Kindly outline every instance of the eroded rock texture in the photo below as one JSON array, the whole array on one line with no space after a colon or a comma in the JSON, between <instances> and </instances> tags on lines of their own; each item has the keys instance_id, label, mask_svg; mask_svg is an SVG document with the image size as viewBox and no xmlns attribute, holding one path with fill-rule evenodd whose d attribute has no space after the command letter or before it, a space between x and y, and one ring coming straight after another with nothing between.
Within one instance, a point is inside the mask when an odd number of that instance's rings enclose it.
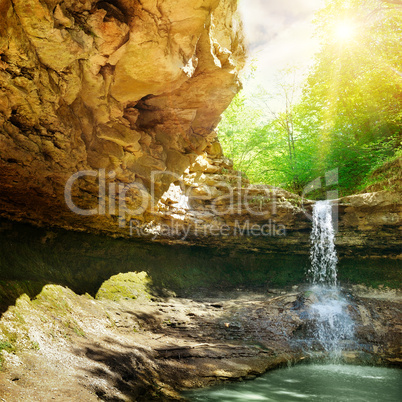
<instances>
[{"instance_id":1,"label":"eroded rock texture","mask_svg":"<svg viewBox=\"0 0 402 402\"><path fill-rule=\"evenodd\" d=\"M0 393L9 402L37 400L90 401L106 400L133 401L156 401L181 400L180 391L224 382L251 379L267 370L299 361L326 357L321 346L305 337L312 325L310 306L315 295L310 291L259 293L238 290L190 299L170 297L161 298L147 293L143 274L129 273L113 277L102 285L95 299L87 295L77 295L69 289L54 285L47 285L33 301L24 294L0 319L0 340L3 345L0 357L4 370L0 374ZM400 298L396 293L382 292L375 297L350 295L348 310L355 322L355 337L343 345L342 362L401 367L400 328Z\"/></svg>"},{"instance_id":2,"label":"eroded rock texture","mask_svg":"<svg viewBox=\"0 0 402 402\"><path fill-rule=\"evenodd\" d=\"M112 208L106 208L105 214L83 217L71 212L64 202L64 188L69 177L77 171L102 171L116 194L128 183L135 183L134 187L121 193L127 210L137 210L137 219L143 219L145 208L138 210L138 204L159 197L175 177L167 175L156 177L151 187L151 173L170 171L179 175L202 153L216 136L214 129L222 112L239 89L238 73L244 62L244 53L240 21L236 13L236 0L112 0L108 1L74 0L0 0L0 208L2 215L14 219L48 223L79 229L89 228L116 232L116 214ZM89 209L97 207L102 196L99 192L99 176L87 175L72 185L74 203L82 208Z\"/></svg>"},{"instance_id":3,"label":"eroded rock texture","mask_svg":"<svg viewBox=\"0 0 402 402\"><path fill-rule=\"evenodd\" d=\"M265 185L251 185L241 172L233 170L233 163L222 155L222 151L218 142L214 142L195 161L176 182L172 183L153 209L146 222L133 219L130 224L132 234L142 233L145 237L184 244L199 244L248 250L255 252L271 252L309 253L313 201L273 186ZM381 190L353 195L333 200L333 222L336 233L336 245L339 256L390 257L401 260L402 198L401 186L388 190Z\"/></svg>"},{"instance_id":4,"label":"eroded rock texture","mask_svg":"<svg viewBox=\"0 0 402 402\"><path fill-rule=\"evenodd\" d=\"M383 257L390 255L395 256L399 261L402 257L401 248L402 212L402 191L391 191L383 190L381 191L359 194L346 197L339 200L339 232L337 238L337 246L343 250L346 254L353 255L356 251L360 250L367 255L377 255Z\"/></svg>"},{"instance_id":5,"label":"eroded rock texture","mask_svg":"<svg viewBox=\"0 0 402 402\"><path fill-rule=\"evenodd\" d=\"M0 0L0 216L22 221L129 237L141 237L171 243L238 247L253 251L292 251L308 253L312 202L271 186L251 186L224 156L214 131L220 116L240 87L238 74L244 63L245 50L235 0L142 0L78 1ZM339 200L339 220L338 244L340 253L400 257L400 236L402 209L400 188L387 181L390 191L381 188L369 188L376 193L356 195ZM394 164L395 180L399 180L400 165ZM82 176L69 181L76 172L84 172Z\"/></svg>"}]
</instances>

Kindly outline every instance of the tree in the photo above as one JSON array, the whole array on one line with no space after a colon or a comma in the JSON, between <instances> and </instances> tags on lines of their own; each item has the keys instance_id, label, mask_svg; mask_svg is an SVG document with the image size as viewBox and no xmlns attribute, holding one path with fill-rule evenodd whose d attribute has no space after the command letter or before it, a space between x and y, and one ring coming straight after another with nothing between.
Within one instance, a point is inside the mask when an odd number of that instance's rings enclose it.
<instances>
[{"instance_id":1,"label":"tree","mask_svg":"<svg viewBox=\"0 0 402 402\"><path fill-rule=\"evenodd\" d=\"M223 115L217 130L220 141L225 151L226 156L234 160L236 168L244 173L253 177L256 169L255 162L262 153L268 151L269 147L267 146L263 110L253 107L243 94L239 93L235 97L230 105Z\"/></svg>"},{"instance_id":2,"label":"tree","mask_svg":"<svg viewBox=\"0 0 402 402\"><path fill-rule=\"evenodd\" d=\"M246 171L252 181L284 186L299 193L307 183L333 169L339 169L339 189L341 194L348 194L364 186L364 181L371 171L396 154L401 146L402 120L402 59L400 49L400 39L402 35L402 9L398 1L376 0L330 0L324 8L318 12L316 20L317 34L320 39L321 47L315 58L315 62L303 89L301 101L295 102L296 86L282 77L278 84L285 107L279 112L273 111L266 99L268 94L255 94L253 101L239 94L224 116L218 130L225 151L235 162L237 169Z\"/></svg>"},{"instance_id":3,"label":"tree","mask_svg":"<svg viewBox=\"0 0 402 402\"><path fill-rule=\"evenodd\" d=\"M314 68L309 77L303 102L316 111L321 124L322 137L326 139L324 152L326 160L326 168L330 169L337 165L341 171L342 185L346 188L356 188L368 171L392 155L400 142L402 109L402 76L398 74L402 69L402 60L400 56L400 38L402 34L402 10L391 7L379 0L333 0L317 16L318 34L321 40L321 51L317 54ZM334 35L334 27L345 21L354 28L354 35L342 41Z\"/></svg>"}]
</instances>

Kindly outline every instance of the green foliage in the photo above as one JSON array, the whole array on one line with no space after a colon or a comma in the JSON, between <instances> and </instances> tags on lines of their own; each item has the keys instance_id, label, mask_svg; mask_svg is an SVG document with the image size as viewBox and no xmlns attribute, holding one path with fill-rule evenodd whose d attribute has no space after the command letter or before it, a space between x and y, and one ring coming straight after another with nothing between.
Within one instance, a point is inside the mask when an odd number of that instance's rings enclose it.
<instances>
[{"instance_id":1,"label":"green foliage","mask_svg":"<svg viewBox=\"0 0 402 402\"><path fill-rule=\"evenodd\" d=\"M375 0L331 0L316 16L317 35L321 42L321 47L305 83L301 99L295 104L292 94L298 89L285 81L279 83L286 108L280 113L271 113L261 93L255 96L252 102L240 93L225 113L217 131L226 154L234 160L236 169L244 171L252 182L262 182L282 186L301 193L308 183L334 169L338 169L340 195L346 195L361 189L369 176L380 166L395 157L401 148L402 104L402 59L400 51L400 39L402 35L402 7L397 7L391 2ZM353 30L353 35L342 40L335 33L340 24L348 24Z\"/></svg>"},{"instance_id":2,"label":"green foliage","mask_svg":"<svg viewBox=\"0 0 402 402\"><path fill-rule=\"evenodd\" d=\"M360 185L359 190L362 191L402 191L401 173L402 165L402 147L397 149L394 157L389 158L385 163L379 166L375 166L371 169L369 174Z\"/></svg>"},{"instance_id":3,"label":"green foliage","mask_svg":"<svg viewBox=\"0 0 402 402\"><path fill-rule=\"evenodd\" d=\"M249 103L244 95L240 93L236 95L229 107L223 115L218 130L221 143L225 151L226 156L236 161L236 168L248 176L254 178L258 177L259 168L254 163L259 160L262 155L269 151L269 146L266 140L266 132L263 119L263 110L260 109Z\"/></svg>"}]
</instances>

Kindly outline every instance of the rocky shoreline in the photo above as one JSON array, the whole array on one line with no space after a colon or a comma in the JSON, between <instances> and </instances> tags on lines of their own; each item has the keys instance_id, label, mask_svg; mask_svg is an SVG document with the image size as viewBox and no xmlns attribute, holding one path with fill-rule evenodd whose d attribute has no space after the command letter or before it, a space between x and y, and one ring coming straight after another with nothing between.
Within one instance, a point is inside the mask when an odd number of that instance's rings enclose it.
<instances>
[{"instance_id":1,"label":"rocky shoreline","mask_svg":"<svg viewBox=\"0 0 402 402\"><path fill-rule=\"evenodd\" d=\"M79 296L67 288L48 284L35 299L31 300L25 295L18 299L15 306L10 307L1 320L2 370L0 374L0 395L8 402L43 400L121 401L180 400L182 390L207 386L224 381L235 381L251 379L271 369L313 358L300 345L305 332L307 308L313 296L301 287L285 290L273 289L260 292L241 290L194 294L192 298L180 298L173 295L158 296L148 292L149 278L144 274L129 273L116 275L102 285L95 299L87 294ZM402 297L397 291L368 289L361 286L347 291L350 298L349 311L356 323L356 346L344 353L345 361L353 363L401 366L402 361L399 341L401 334L400 310Z\"/></svg>"},{"instance_id":2,"label":"rocky shoreline","mask_svg":"<svg viewBox=\"0 0 402 402\"><path fill-rule=\"evenodd\" d=\"M272 368L320 357L306 352L304 343L309 323L308 307L315 296L301 286L309 260L312 206L315 202L270 185L254 185L224 156L215 130L224 111L241 88L240 73L246 61L246 48L236 0L99 1L95 0L3 0L0 6L0 314L0 402L73 401L147 401L180 400L182 390L211 385L219 382L251 379ZM400 366L401 294L384 289L400 286L402 208L400 188L387 181L368 190L372 192L337 199L338 225L339 280L346 285L350 314L356 322L356 341L343 356L349 362ZM399 181L400 159L391 169ZM378 289L354 288L350 284L364 284Z\"/></svg>"}]
</instances>

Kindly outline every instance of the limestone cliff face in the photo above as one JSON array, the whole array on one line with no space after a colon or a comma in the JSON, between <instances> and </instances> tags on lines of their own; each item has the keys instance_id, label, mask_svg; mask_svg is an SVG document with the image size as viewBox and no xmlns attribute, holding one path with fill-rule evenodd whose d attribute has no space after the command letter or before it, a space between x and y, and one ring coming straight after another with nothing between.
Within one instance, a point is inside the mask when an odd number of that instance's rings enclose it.
<instances>
[{"instance_id":1,"label":"limestone cliff face","mask_svg":"<svg viewBox=\"0 0 402 402\"><path fill-rule=\"evenodd\" d=\"M211 245L266 253L281 252L308 254L310 249L310 235L312 224L312 209L314 202L279 188L267 185L252 185L238 172L233 169L232 162L223 156L218 143L212 143L203 155L199 155L195 161L175 183L171 183L169 188L159 200L146 222L131 220L131 231L134 235L140 233L146 237L175 243ZM388 257L401 259L402 202L402 194L399 186L391 189L357 194L333 200L333 217L336 230L336 246L340 257L360 256L367 257Z\"/></svg>"},{"instance_id":2,"label":"limestone cliff face","mask_svg":"<svg viewBox=\"0 0 402 402\"><path fill-rule=\"evenodd\" d=\"M383 257L390 255L402 259L401 244L402 218L402 193L399 191L383 191L352 195L339 200L339 232L337 238L337 245L343 249L346 254L353 255L360 249L366 254Z\"/></svg>"},{"instance_id":3,"label":"limestone cliff face","mask_svg":"<svg viewBox=\"0 0 402 402\"><path fill-rule=\"evenodd\" d=\"M79 171L101 171L116 193L128 183L134 183L133 188L121 194L127 210L134 210L139 202L159 197L175 177L162 174L151 186L152 172L171 172L180 175L208 146L215 137L214 129L222 112L239 89L238 73L243 64L245 52L242 40L241 24L236 12L236 0L112 0L108 1L74 0L0 0L0 209L2 215L14 219L56 224L66 227L115 231L116 215L110 207L104 215L82 217L70 211L65 205L64 188L70 176ZM74 203L85 210L99 205L99 176L86 175L72 185ZM147 207L137 213L140 220Z\"/></svg>"},{"instance_id":4,"label":"limestone cliff face","mask_svg":"<svg viewBox=\"0 0 402 402\"><path fill-rule=\"evenodd\" d=\"M251 186L224 156L214 131L220 116L240 87L238 74L244 63L245 52L236 0L112 0L108 1L74 0L0 0L0 216L22 221L129 237L139 237L167 243L192 244L245 249L249 251L308 253L312 202L271 186ZM339 230L337 239L340 253L400 256L400 231L402 223L401 192L395 190L356 195L339 200ZM400 166L395 166L395 177L399 177ZM84 175L74 177L78 171Z\"/></svg>"}]
</instances>

